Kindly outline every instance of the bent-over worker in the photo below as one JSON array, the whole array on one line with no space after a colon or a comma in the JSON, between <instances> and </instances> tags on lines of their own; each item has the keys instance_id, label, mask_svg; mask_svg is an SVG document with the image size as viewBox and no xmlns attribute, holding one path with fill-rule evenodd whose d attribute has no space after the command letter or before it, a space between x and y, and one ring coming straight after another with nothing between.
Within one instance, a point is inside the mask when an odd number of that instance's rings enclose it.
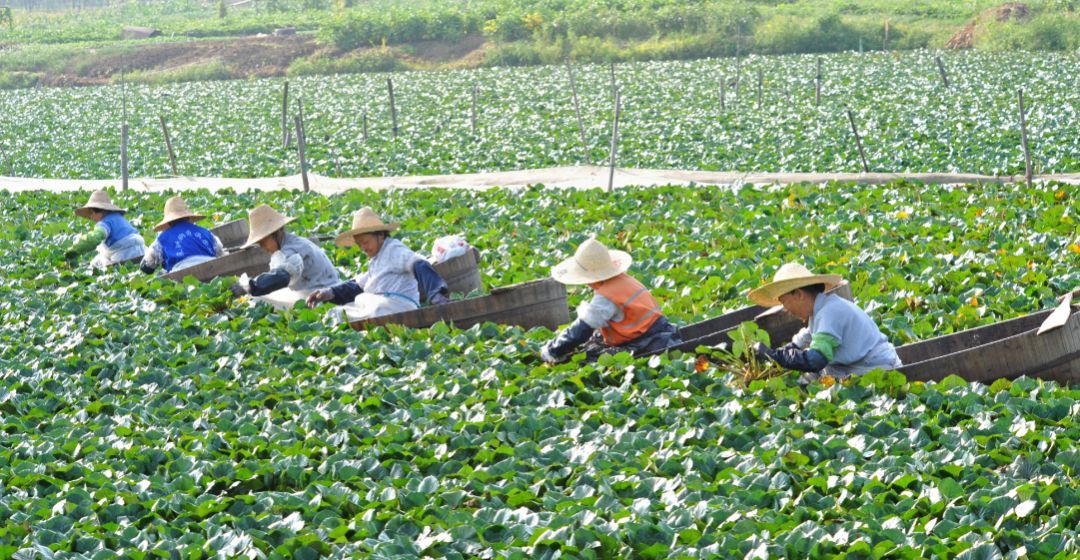
<instances>
[{"instance_id":1,"label":"bent-over worker","mask_svg":"<svg viewBox=\"0 0 1080 560\"><path fill-rule=\"evenodd\" d=\"M400 227L399 223L385 223L371 208L365 207L354 214L352 228L336 237L336 244L343 247L359 246L369 259L368 269L355 279L312 292L307 299L308 306L313 307L324 301L340 305L348 320L353 321L417 309L420 305L420 288L423 287L430 303L436 305L449 302L447 284L427 261L409 249L398 239L391 237L391 233Z\"/></svg>"},{"instance_id":2,"label":"bent-over worker","mask_svg":"<svg viewBox=\"0 0 1080 560\"><path fill-rule=\"evenodd\" d=\"M902 365L893 346L866 312L850 301L827 291L841 282L841 276L833 274L816 275L800 264L786 263L775 272L773 281L751 291L749 297L756 304L767 307L779 305L808 325L794 336L791 342L775 350L758 345L754 348L757 353L785 368L808 373L801 379L807 383L823 373L838 378L862 374L875 369L895 369Z\"/></svg>"},{"instance_id":3,"label":"bent-over worker","mask_svg":"<svg viewBox=\"0 0 1080 560\"><path fill-rule=\"evenodd\" d=\"M239 279L240 287L258 299L268 302L278 308L289 308L315 290L335 285L340 281L340 275L323 250L310 240L285 231L285 226L294 220L279 213L269 206L262 204L249 212L249 236L244 248L258 244L265 251L271 254L268 271L250 279L244 273Z\"/></svg>"},{"instance_id":4,"label":"bent-over worker","mask_svg":"<svg viewBox=\"0 0 1080 560\"><path fill-rule=\"evenodd\" d=\"M92 220L96 224L93 231L81 237L63 256L69 262L73 262L80 256L96 248L97 254L90 262L91 268L105 268L111 265L142 257L145 252L145 242L139 233L123 216L127 211L113 204L107 192L99 190L92 193L86 205L75 210L76 215Z\"/></svg>"},{"instance_id":5,"label":"bent-over worker","mask_svg":"<svg viewBox=\"0 0 1080 560\"><path fill-rule=\"evenodd\" d=\"M682 343L677 328L664 316L659 304L644 285L626 273L631 263L631 257L626 252L609 249L594 239L587 239L577 250L573 257L553 267L551 276L559 282L570 285L587 284L595 293L592 300L579 306L577 319L541 349L541 358L548 363L565 361L581 346L589 359L596 359L600 354L627 351L639 355Z\"/></svg>"},{"instance_id":6,"label":"bent-over worker","mask_svg":"<svg viewBox=\"0 0 1080 560\"><path fill-rule=\"evenodd\" d=\"M211 231L195 224L206 217L192 212L182 197L171 197L166 201L163 220L153 228L159 233L140 263L140 268L144 273L151 274L160 266L167 272L184 269L224 255L224 249L220 240Z\"/></svg>"}]
</instances>

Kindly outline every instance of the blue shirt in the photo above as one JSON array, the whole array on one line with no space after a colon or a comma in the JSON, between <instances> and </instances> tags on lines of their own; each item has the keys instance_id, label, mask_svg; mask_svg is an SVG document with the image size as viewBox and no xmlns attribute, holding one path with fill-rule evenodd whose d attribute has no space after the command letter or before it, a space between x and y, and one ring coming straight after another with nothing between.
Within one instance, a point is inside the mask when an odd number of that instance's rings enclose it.
<instances>
[{"instance_id":1,"label":"blue shirt","mask_svg":"<svg viewBox=\"0 0 1080 560\"><path fill-rule=\"evenodd\" d=\"M835 338L839 343L834 352L833 358L829 365L834 369L858 371L867 370L879 367L887 369L900 366L900 362L892 345L866 312L851 302L834 294L818 294L815 300L814 309L808 325L811 335L828 334Z\"/></svg>"},{"instance_id":2,"label":"blue shirt","mask_svg":"<svg viewBox=\"0 0 1080 560\"><path fill-rule=\"evenodd\" d=\"M190 257L197 256L216 257L214 236L209 230L186 221L182 221L173 225L158 235L157 242L161 247L163 255L163 266L166 271L171 271L176 264Z\"/></svg>"},{"instance_id":3,"label":"blue shirt","mask_svg":"<svg viewBox=\"0 0 1080 560\"><path fill-rule=\"evenodd\" d=\"M104 228L107 234L105 245L108 247L112 247L119 241L137 232L133 226L127 221L121 213L117 212L110 212L97 224Z\"/></svg>"}]
</instances>

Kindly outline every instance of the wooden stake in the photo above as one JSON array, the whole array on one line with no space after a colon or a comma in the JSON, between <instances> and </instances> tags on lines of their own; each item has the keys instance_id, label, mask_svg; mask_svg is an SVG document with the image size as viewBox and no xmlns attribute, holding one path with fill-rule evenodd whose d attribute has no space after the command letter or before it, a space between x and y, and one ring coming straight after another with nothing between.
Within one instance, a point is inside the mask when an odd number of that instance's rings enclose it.
<instances>
[{"instance_id":1,"label":"wooden stake","mask_svg":"<svg viewBox=\"0 0 1080 560\"><path fill-rule=\"evenodd\" d=\"M1025 109L1023 93L1021 88L1018 93L1019 122L1021 130L1021 143L1025 158L1025 177L1029 189L1032 185L1033 177L1032 160L1029 147L1026 123Z\"/></svg>"},{"instance_id":2,"label":"wooden stake","mask_svg":"<svg viewBox=\"0 0 1080 560\"><path fill-rule=\"evenodd\" d=\"M854 135L861 159L864 172L869 173L869 170L864 150L862 145L861 138L858 132L851 110L847 109L847 115L849 119L850 125Z\"/></svg>"},{"instance_id":3,"label":"wooden stake","mask_svg":"<svg viewBox=\"0 0 1080 560\"><path fill-rule=\"evenodd\" d=\"M368 118L365 110L362 114L362 139L365 144L368 140Z\"/></svg>"},{"instance_id":4,"label":"wooden stake","mask_svg":"<svg viewBox=\"0 0 1080 560\"><path fill-rule=\"evenodd\" d=\"M159 120L168 154L173 176L179 176L177 169L176 160L170 136L164 117L159 114Z\"/></svg>"},{"instance_id":5,"label":"wooden stake","mask_svg":"<svg viewBox=\"0 0 1080 560\"><path fill-rule=\"evenodd\" d=\"M612 131L609 155L609 179L607 191L612 193L616 162L618 134L618 129L620 114L620 108L621 104L620 93L616 89L614 103L614 117L612 125Z\"/></svg>"},{"instance_id":6,"label":"wooden stake","mask_svg":"<svg viewBox=\"0 0 1080 560\"><path fill-rule=\"evenodd\" d=\"M940 56L935 55L936 62L944 88L949 89L949 82L946 70Z\"/></svg>"},{"instance_id":7,"label":"wooden stake","mask_svg":"<svg viewBox=\"0 0 1080 560\"><path fill-rule=\"evenodd\" d=\"M387 79L387 83L389 98L389 106L392 124L392 132L393 138L397 139L398 132L397 115L395 103L395 99L392 80L389 76Z\"/></svg>"},{"instance_id":8,"label":"wooden stake","mask_svg":"<svg viewBox=\"0 0 1080 560\"><path fill-rule=\"evenodd\" d=\"M615 101L617 94L618 89L615 71L615 66L613 61L609 63L610 77L610 85L611 95L613 102Z\"/></svg>"},{"instance_id":9,"label":"wooden stake","mask_svg":"<svg viewBox=\"0 0 1080 560\"><path fill-rule=\"evenodd\" d=\"M472 101L471 108L471 127L473 138L477 137L477 86L473 85L472 87L471 94Z\"/></svg>"},{"instance_id":10,"label":"wooden stake","mask_svg":"<svg viewBox=\"0 0 1080 560\"><path fill-rule=\"evenodd\" d=\"M734 84L734 103L738 103L740 101L741 83L741 59L738 53L738 46L737 44L736 67L736 72Z\"/></svg>"},{"instance_id":11,"label":"wooden stake","mask_svg":"<svg viewBox=\"0 0 1080 560\"><path fill-rule=\"evenodd\" d=\"M288 120L288 111L289 83L285 80L282 101L281 126L283 142L283 148L288 149L290 141L290 128Z\"/></svg>"},{"instance_id":12,"label":"wooden stake","mask_svg":"<svg viewBox=\"0 0 1080 560\"><path fill-rule=\"evenodd\" d=\"M888 18L885 18L884 23L883 51L888 51L889 27L889 22Z\"/></svg>"},{"instance_id":13,"label":"wooden stake","mask_svg":"<svg viewBox=\"0 0 1080 560\"><path fill-rule=\"evenodd\" d=\"M722 76L721 83L720 103L722 111L726 111L726 76Z\"/></svg>"},{"instance_id":14,"label":"wooden stake","mask_svg":"<svg viewBox=\"0 0 1080 560\"><path fill-rule=\"evenodd\" d=\"M816 79L815 106L820 106L820 101L822 85L822 59L819 57L816 62Z\"/></svg>"},{"instance_id":15,"label":"wooden stake","mask_svg":"<svg viewBox=\"0 0 1080 560\"><path fill-rule=\"evenodd\" d=\"M574 108L579 134L580 141L582 146L582 162L587 165L590 163L589 150L584 129L583 121L581 113L577 88L572 65L568 61L566 65L568 72L571 89Z\"/></svg>"},{"instance_id":16,"label":"wooden stake","mask_svg":"<svg viewBox=\"0 0 1080 560\"><path fill-rule=\"evenodd\" d=\"M127 191L128 187L128 126L125 121L121 126L121 169L122 189Z\"/></svg>"},{"instance_id":17,"label":"wooden stake","mask_svg":"<svg viewBox=\"0 0 1080 560\"><path fill-rule=\"evenodd\" d=\"M763 70L760 68L758 68L757 73L757 107L759 111L762 107L763 101Z\"/></svg>"},{"instance_id":18,"label":"wooden stake","mask_svg":"<svg viewBox=\"0 0 1080 560\"><path fill-rule=\"evenodd\" d=\"M300 115L295 115L294 120L298 150L299 161L304 192L309 192L309 182L306 163L306 150L303 127L303 123Z\"/></svg>"}]
</instances>

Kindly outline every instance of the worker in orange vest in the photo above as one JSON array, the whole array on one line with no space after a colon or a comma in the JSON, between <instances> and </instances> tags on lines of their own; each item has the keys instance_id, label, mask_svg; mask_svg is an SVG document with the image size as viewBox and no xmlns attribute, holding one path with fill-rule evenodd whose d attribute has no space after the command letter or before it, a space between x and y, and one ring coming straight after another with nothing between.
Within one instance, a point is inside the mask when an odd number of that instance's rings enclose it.
<instances>
[{"instance_id":1,"label":"worker in orange vest","mask_svg":"<svg viewBox=\"0 0 1080 560\"><path fill-rule=\"evenodd\" d=\"M626 273L631 263L631 257L626 252L609 249L594 239L587 239L577 250L573 257L553 267L551 276L561 283L571 285L588 284L595 292L593 299L579 307L577 319L542 348L540 355L543 360L550 363L565 361L582 345L588 359L593 360L602 354L626 351L638 355L658 350L681 343L677 328L665 318L659 305L645 286Z\"/></svg>"}]
</instances>

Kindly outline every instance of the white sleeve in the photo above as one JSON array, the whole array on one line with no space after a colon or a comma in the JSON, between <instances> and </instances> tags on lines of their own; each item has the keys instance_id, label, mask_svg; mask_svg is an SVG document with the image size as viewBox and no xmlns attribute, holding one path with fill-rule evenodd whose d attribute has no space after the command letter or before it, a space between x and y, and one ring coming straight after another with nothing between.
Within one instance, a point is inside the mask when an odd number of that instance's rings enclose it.
<instances>
[{"instance_id":1,"label":"white sleeve","mask_svg":"<svg viewBox=\"0 0 1080 560\"><path fill-rule=\"evenodd\" d=\"M224 256L225 252L223 245L217 235L211 234L213 238L214 242L214 248L215 256L217 257Z\"/></svg>"},{"instance_id":2,"label":"white sleeve","mask_svg":"<svg viewBox=\"0 0 1080 560\"><path fill-rule=\"evenodd\" d=\"M411 273L413 265L419 258L417 254L407 248L403 245L399 245L394 253L388 256L392 257L387 264L393 272L404 273Z\"/></svg>"},{"instance_id":3,"label":"white sleeve","mask_svg":"<svg viewBox=\"0 0 1080 560\"><path fill-rule=\"evenodd\" d=\"M793 336L791 342L801 349L809 348L812 340L812 334L809 328L804 327Z\"/></svg>"},{"instance_id":4,"label":"white sleeve","mask_svg":"<svg viewBox=\"0 0 1080 560\"><path fill-rule=\"evenodd\" d=\"M578 317L591 327L595 329L603 328L620 313L617 305L609 299L597 293L590 302L581 304L578 308Z\"/></svg>"},{"instance_id":5,"label":"white sleeve","mask_svg":"<svg viewBox=\"0 0 1080 560\"><path fill-rule=\"evenodd\" d=\"M155 239L144 256L140 265L141 267L150 268L157 268L163 264L163 250L161 245L157 239Z\"/></svg>"},{"instance_id":6,"label":"white sleeve","mask_svg":"<svg viewBox=\"0 0 1080 560\"><path fill-rule=\"evenodd\" d=\"M291 278L297 278L302 274L304 267L303 259L300 255L295 253L288 255L279 250L273 253L270 260L269 267L271 271L277 269L284 269Z\"/></svg>"}]
</instances>

